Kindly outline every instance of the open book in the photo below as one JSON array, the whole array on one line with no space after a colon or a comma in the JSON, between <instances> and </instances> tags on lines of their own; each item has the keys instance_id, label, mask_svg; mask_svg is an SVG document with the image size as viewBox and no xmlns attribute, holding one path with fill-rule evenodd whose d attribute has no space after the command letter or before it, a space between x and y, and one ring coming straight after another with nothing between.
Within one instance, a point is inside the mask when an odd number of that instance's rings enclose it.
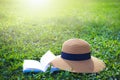
<instances>
[{"instance_id":1,"label":"open book","mask_svg":"<svg viewBox=\"0 0 120 80\"><path fill-rule=\"evenodd\" d=\"M48 51L41 57L40 62L35 60L24 60L23 67L23 71L24 73L29 72L45 72L48 68L50 66L50 62L56 58L56 56L50 51ZM57 70L57 68L53 67L53 70Z\"/></svg>"}]
</instances>

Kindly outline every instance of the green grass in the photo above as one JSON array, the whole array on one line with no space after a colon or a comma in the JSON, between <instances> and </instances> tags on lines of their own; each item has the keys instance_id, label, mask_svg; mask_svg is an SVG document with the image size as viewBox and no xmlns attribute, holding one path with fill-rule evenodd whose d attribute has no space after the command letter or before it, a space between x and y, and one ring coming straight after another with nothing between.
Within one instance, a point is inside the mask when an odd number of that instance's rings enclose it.
<instances>
[{"instance_id":1,"label":"green grass","mask_svg":"<svg viewBox=\"0 0 120 80\"><path fill-rule=\"evenodd\" d=\"M85 0L87 1L81 0L52 0L51 3L53 5L49 5L49 7L45 7L43 10L40 6L32 10L28 5L26 8L26 3L23 2L26 0L0 0L0 80L38 80L36 79L43 80L97 80L120 80L120 1L118 0L103 0L99 1L95 0ZM23 59L32 59L39 60L42 55L48 50L50 49L53 53L58 54L60 54L61 50L61 46L64 41L71 38L79 38L83 39L87 41L91 44L92 55L97 57L101 59L105 62L106 66L105 70L97 74L78 74L70 73L66 71L60 71L59 73L53 74L51 74L48 69L48 71L44 73L32 74L34 73L24 74L22 72Z\"/></svg>"}]
</instances>

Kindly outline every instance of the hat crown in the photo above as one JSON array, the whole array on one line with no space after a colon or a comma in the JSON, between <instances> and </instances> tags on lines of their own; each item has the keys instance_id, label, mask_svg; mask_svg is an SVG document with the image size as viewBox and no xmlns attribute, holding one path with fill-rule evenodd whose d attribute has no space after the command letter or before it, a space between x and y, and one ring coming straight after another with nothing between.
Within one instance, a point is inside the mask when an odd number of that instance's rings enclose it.
<instances>
[{"instance_id":1,"label":"hat crown","mask_svg":"<svg viewBox=\"0 0 120 80\"><path fill-rule=\"evenodd\" d=\"M66 41L65 41L62 46L62 52L73 54L83 54L91 52L90 51L90 47L89 43L84 40L80 39L70 39Z\"/></svg>"}]
</instances>

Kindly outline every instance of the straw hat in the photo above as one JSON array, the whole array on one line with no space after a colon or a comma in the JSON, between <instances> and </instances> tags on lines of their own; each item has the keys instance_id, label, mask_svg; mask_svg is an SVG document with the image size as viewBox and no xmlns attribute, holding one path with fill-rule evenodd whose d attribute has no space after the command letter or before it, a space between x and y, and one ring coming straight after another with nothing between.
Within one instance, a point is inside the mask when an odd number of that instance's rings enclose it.
<instances>
[{"instance_id":1,"label":"straw hat","mask_svg":"<svg viewBox=\"0 0 120 80\"><path fill-rule=\"evenodd\" d=\"M79 39L70 39L66 41L65 41L62 46L62 50L61 55L57 56L51 63L53 66L63 70L66 70L71 72L80 73L94 73L99 72L105 68L105 63L101 60L95 57L91 56L90 50L90 46L89 43L83 40Z\"/></svg>"}]
</instances>

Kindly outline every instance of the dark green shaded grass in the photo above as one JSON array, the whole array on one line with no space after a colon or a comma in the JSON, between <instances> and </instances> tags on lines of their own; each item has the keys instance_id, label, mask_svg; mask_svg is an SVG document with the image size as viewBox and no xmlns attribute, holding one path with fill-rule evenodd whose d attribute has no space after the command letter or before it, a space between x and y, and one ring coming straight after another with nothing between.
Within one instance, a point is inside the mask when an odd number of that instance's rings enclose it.
<instances>
[{"instance_id":1,"label":"dark green shaded grass","mask_svg":"<svg viewBox=\"0 0 120 80\"><path fill-rule=\"evenodd\" d=\"M76 0L77 1L70 0L69 4L68 5L68 0L66 0L64 5L60 6L60 5L64 1L60 1L60 2L59 6L56 0L56 5L52 7L57 7L57 10L55 9L52 10L49 15L45 14L45 15L41 14L41 10L40 12L39 10L37 14L32 14L29 10L27 11L26 12L27 8L23 8L19 2L20 1L13 1L15 0L9 1L5 0L5 1L1 0L0 3L0 10L1 8L0 15L0 80L8 79L13 80L13 79L24 80L35 80L39 79L42 80L81 80L87 80L91 79L94 80L103 79L101 80L111 79L111 80L115 79L119 80L120 78L120 24L120 4L119 0L112 1L114 0L98 1L94 0L86 1L80 0L82 1ZM34 59L39 61L40 57L48 50L50 49L54 54L59 55L61 51L61 47L63 42L68 39L70 39L71 38L79 38L83 39L87 41L91 44L91 47L92 55L97 57L101 59L105 62L106 66L105 70L99 73L89 74L76 74L65 71L61 71L53 74L50 73L49 70L45 73L40 73L36 74L32 73L27 74L23 74L22 71L23 60L26 59Z\"/></svg>"}]
</instances>

